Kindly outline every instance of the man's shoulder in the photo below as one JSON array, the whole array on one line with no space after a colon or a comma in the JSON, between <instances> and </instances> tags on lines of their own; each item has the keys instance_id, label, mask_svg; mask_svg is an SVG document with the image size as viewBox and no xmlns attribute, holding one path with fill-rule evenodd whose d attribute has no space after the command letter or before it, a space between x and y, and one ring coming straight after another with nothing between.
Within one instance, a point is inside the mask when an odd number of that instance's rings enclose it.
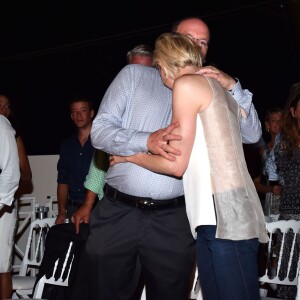
<instances>
[{"instance_id":1,"label":"man's shoulder","mask_svg":"<svg viewBox=\"0 0 300 300\"><path fill-rule=\"evenodd\" d=\"M0 116L0 132L3 132L3 134L15 134L15 131L9 121L5 116L1 115Z\"/></svg>"},{"instance_id":2,"label":"man's shoulder","mask_svg":"<svg viewBox=\"0 0 300 300\"><path fill-rule=\"evenodd\" d=\"M120 73L126 73L131 75L132 76L151 76L158 77L159 73L158 73L157 69L139 64L128 64L121 69Z\"/></svg>"},{"instance_id":3,"label":"man's shoulder","mask_svg":"<svg viewBox=\"0 0 300 300\"><path fill-rule=\"evenodd\" d=\"M7 118L3 115L0 115L0 122L1 126L10 127L11 125Z\"/></svg>"},{"instance_id":4,"label":"man's shoulder","mask_svg":"<svg viewBox=\"0 0 300 300\"><path fill-rule=\"evenodd\" d=\"M4 115L0 115L0 122L2 123L6 122L7 119L6 118Z\"/></svg>"}]
</instances>

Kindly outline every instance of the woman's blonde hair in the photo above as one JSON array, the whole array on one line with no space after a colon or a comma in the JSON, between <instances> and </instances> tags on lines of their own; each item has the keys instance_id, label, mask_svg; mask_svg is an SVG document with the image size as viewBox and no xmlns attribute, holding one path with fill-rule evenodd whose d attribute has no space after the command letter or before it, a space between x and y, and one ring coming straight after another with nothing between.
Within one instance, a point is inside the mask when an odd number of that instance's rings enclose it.
<instances>
[{"instance_id":1,"label":"woman's blonde hair","mask_svg":"<svg viewBox=\"0 0 300 300\"><path fill-rule=\"evenodd\" d=\"M188 66L193 66L202 67L202 61L199 49L198 48L190 37L177 33L165 33L160 35L157 39L155 43L154 58L154 65L158 66L164 70L166 77L173 77L178 73L181 68Z\"/></svg>"}]
</instances>

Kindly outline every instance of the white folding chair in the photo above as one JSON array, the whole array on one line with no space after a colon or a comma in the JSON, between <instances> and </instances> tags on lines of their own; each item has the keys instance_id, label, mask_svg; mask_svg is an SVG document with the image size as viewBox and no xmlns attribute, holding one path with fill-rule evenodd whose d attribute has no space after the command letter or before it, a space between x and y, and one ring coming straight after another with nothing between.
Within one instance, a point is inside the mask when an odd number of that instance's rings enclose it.
<instances>
[{"instance_id":1,"label":"white folding chair","mask_svg":"<svg viewBox=\"0 0 300 300\"><path fill-rule=\"evenodd\" d=\"M266 283L276 285L283 285L298 286L299 272L300 262L299 251L294 250L299 248L300 221L290 220L286 221L282 220L268 223L266 223L267 230L270 238L267 245L266 262L263 275L258 279L262 283ZM266 290L261 288L261 299L276 299L274 298L266 297ZM294 278L289 278L291 268L296 266L296 269ZM276 266L271 269L271 263L272 259L276 259ZM286 237L289 237L291 242L286 246ZM296 300L300 300L300 290L298 293ZM284 261L288 261L288 263L284 265ZM277 238L279 234L281 238ZM273 249L277 246L277 250ZM293 259L295 263L292 264Z\"/></svg>"},{"instance_id":2,"label":"white folding chair","mask_svg":"<svg viewBox=\"0 0 300 300\"><path fill-rule=\"evenodd\" d=\"M47 218L43 219L38 219L31 222L30 228L25 251L23 259L21 265L19 273L17 275L13 275L12 279L13 283L13 299L24 298L30 298L33 292L33 288L37 277L32 275L32 270L38 270L43 258L45 242L46 235L50 227L52 227L55 223L55 218Z\"/></svg>"},{"instance_id":3,"label":"white folding chair","mask_svg":"<svg viewBox=\"0 0 300 300\"><path fill-rule=\"evenodd\" d=\"M58 258L55 263L52 274L50 278L47 278L46 275L43 275L38 282L35 288L33 298L37 298L38 299L42 297L43 292L45 284L49 284L61 286L65 286L65 287L69 285L69 277L74 257L74 253L71 250L74 242L70 242L67 253L66 253L65 257L61 258ZM58 266L61 265L60 267Z\"/></svg>"}]
</instances>

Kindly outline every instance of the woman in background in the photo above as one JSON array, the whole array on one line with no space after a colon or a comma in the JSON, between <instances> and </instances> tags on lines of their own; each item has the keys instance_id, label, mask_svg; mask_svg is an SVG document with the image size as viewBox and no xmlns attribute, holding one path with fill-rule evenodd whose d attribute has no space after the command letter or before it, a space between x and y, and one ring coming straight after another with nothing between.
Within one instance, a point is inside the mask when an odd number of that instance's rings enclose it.
<instances>
[{"instance_id":1,"label":"woman in background","mask_svg":"<svg viewBox=\"0 0 300 300\"><path fill-rule=\"evenodd\" d=\"M300 170L300 82L299 82L291 86L289 97L286 105L280 138L274 149L275 161L280 181L283 187L279 209L280 214L279 219L283 220L287 220L291 219L300 220L300 176L299 178Z\"/></svg>"},{"instance_id":2,"label":"woman in background","mask_svg":"<svg viewBox=\"0 0 300 300\"><path fill-rule=\"evenodd\" d=\"M270 137L269 141L262 146L261 146L259 150L262 156L262 174L254 178L254 183L258 192L264 195L263 204L264 213L267 217L271 214L279 214L280 195L281 193L282 187L279 182L279 178L275 162L274 152L274 148L276 140L281 130L282 125L283 111L281 108L275 107L269 109L266 114L265 119L265 130L269 133Z\"/></svg>"},{"instance_id":3,"label":"woman in background","mask_svg":"<svg viewBox=\"0 0 300 300\"><path fill-rule=\"evenodd\" d=\"M291 86L289 93L288 101L285 106L283 123L280 136L280 140L275 145L274 151L276 164L280 182L283 188L280 200L279 213L279 220L300 220L300 137L300 81ZM277 292L277 297L284 299L295 299L297 288L293 286L278 285ZM296 241L296 256L299 256L299 251L300 243L298 234ZM290 241L289 246L292 242L292 236L287 234L287 237ZM292 266L294 266L294 271L298 264L293 261ZM287 264L288 258L283 256L283 259Z\"/></svg>"}]
</instances>

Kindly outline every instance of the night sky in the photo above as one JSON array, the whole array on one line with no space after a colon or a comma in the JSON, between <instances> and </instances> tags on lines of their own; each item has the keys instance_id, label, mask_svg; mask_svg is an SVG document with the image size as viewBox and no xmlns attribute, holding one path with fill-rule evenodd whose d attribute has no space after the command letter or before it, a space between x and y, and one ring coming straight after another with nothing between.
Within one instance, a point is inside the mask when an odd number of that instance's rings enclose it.
<instances>
[{"instance_id":1,"label":"night sky","mask_svg":"<svg viewBox=\"0 0 300 300\"><path fill-rule=\"evenodd\" d=\"M300 80L300 41L295 38L300 36L300 15L300 0L282 1L208 1L189 1L185 8L172 1L149 2L107 3L108 8L100 8L85 1L72 2L58 1L21 2L9 1L9 8L0 3L0 36L0 94L7 94L13 102L22 127L22 134L29 155L58 154L59 146L62 140L71 134L74 129L70 120L67 102L76 95L81 93L93 100L97 108L108 86L113 78L126 63L126 52L137 44L146 43L153 47L155 39L158 35L169 30L173 22L183 17L192 16L200 16L206 21L211 31L211 42L206 63L212 63L225 72L240 79L243 87L249 89L254 95L253 100L262 121L267 109L273 106L283 106L287 98L289 87L295 82Z\"/></svg>"}]
</instances>

